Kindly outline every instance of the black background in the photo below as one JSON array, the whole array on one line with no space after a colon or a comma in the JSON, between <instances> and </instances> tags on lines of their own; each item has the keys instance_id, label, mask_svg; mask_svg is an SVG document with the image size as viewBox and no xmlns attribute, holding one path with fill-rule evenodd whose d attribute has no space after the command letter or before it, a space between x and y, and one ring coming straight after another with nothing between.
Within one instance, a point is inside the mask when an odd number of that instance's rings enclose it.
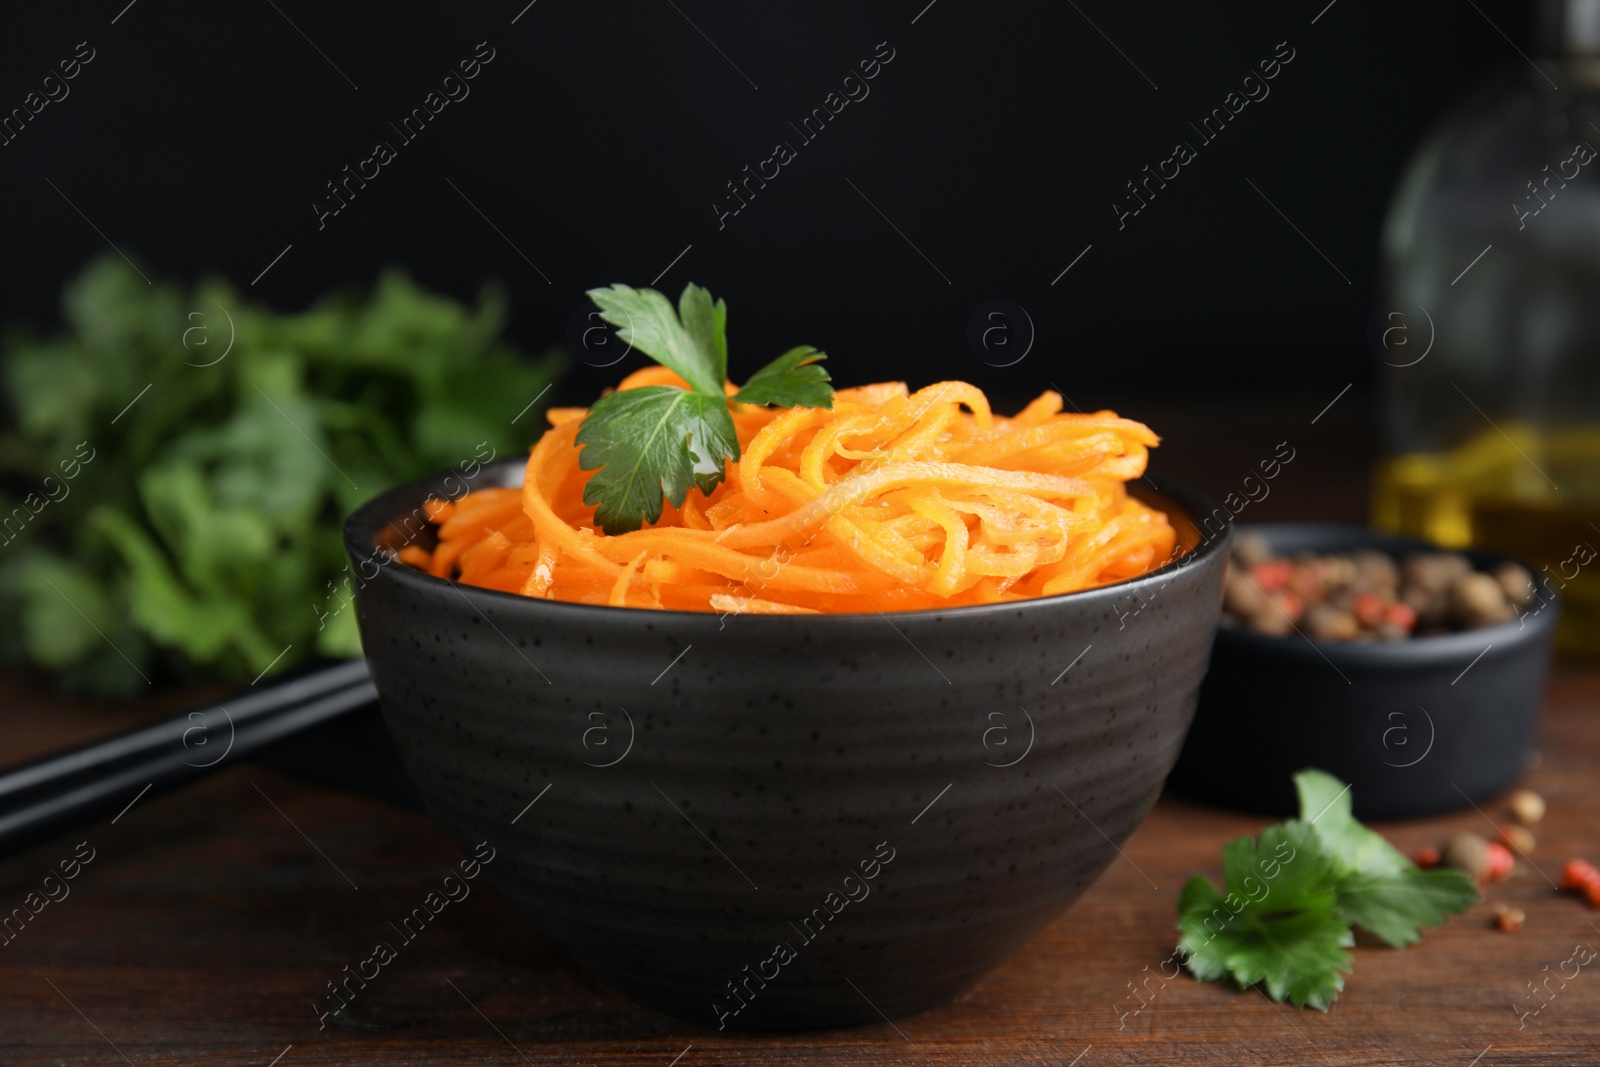
<instances>
[{"instance_id":1,"label":"black background","mask_svg":"<svg viewBox=\"0 0 1600 1067\"><path fill-rule=\"evenodd\" d=\"M1374 361L1365 344L1383 211L1404 161L1452 96L1529 45L1528 3L1460 0L1125 4L899 0L893 4L712 3L707 0L502 0L442 5L243 0L226 3L100 0L0 15L0 110L10 110L83 40L97 56L0 156L6 271L0 321L54 321L62 282L111 240L155 278L223 274L257 301L298 309L333 287L369 284L382 265L401 263L425 286L469 298L489 278L508 284L514 337L529 350L560 341L586 287L615 282L646 285L692 245L657 284L674 295L690 279L728 300L735 379L797 342L826 348L838 381L969 379L1007 399L1058 384L1086 397L1371 384ZM1296 56L1252 105L1121 232L1110 202L1222 98L1285 40ZM1003 370L984 365L965 343L968 316L995 297L1026 307L1038 334L1028 358ZM484 40L496 58L409 146L386 125L399 120ZM811 145L790 128L885 40L896 56ZM311 206L328 182L382 140L399 156L320 232ZM782 140L799 156L720 231L711 200ZM640 359L611 369L576 367L554 399L581 403ZM288 245L294 246L252 288L251 281Z\"/></svg>"}]
</instances>

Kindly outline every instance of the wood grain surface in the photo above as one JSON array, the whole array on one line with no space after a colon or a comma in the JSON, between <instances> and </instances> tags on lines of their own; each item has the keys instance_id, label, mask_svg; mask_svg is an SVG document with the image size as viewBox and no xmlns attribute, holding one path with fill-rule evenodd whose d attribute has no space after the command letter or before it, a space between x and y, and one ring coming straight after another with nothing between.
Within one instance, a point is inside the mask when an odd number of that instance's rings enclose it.
<instances>
[{"instance_id":1,"label":"wood grain surface","mask_svg":"<svg viewBox=\"0 0 1600 1067\"><path fill-rule=\"evenodd\" d=\"M1543 760L1526 781L1550 802L1530 864L1488 891L1488 901L1405 951L1360 945L1345 993L1327 1014L1271 1004L1261 994L1160 975L1174 942L1174 900L1191 872L1218 873L1220 845L1266 821L1164 797L1102 879L1051 927L954 1005L889 1025L814 1035L728 1037L637 1010L555 954L485 887L447 908L341 1015L322 1030L313 1007L329 981L355 965L446 875L460 853L424 816L244 764L188 791L138 802L123 815L0 863L0 907L18 906L62 860L94 850L63 898L50 903L0 951L0 1063L20 1064L226 1064L295 1067L342 1064L641 1064L688 1067L712 1064L1442 1064L1579 1064L1600 1057L1600 968L1589 966L1567 981L1554 977L1579 943L1600 947L1600 915L1551 885L1568 855L1600 856L1600 670L1564 668L1554 678L1544 730ZM0 748L7 762L108 729L106 713L38 696ZM1490 830L1502 807L1491 803L1482 811L1381 827L1404 850L1439 841L1454 829ZM1507 900L1528 912L1526 929L1509 935L1491 928L1490 903Z\"/></svg>"}]
</instances>

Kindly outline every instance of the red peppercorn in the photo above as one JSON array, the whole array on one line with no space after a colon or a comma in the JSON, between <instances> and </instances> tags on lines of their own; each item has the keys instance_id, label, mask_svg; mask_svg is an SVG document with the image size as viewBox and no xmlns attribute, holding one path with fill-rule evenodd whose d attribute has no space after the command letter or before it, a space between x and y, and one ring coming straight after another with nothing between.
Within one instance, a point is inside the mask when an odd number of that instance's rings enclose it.
<instances>
[{"instance_id":1,"label":"red peppercorn","mask_svg":"<svg viewBox=\"0 0 1600 1067\"><path fill-rule=\"evenodd\" d=\"M1436 867L1440 861L1441 855L1440 850L1433 846L1425 846L1418 849L1415 855L1415 861L1418 866L1425 869Z\"/></svg>"},{"instance_id":2,"label":"red peppercorn","mask_svg":"<svg viewBox=\"0 0 1600 1067\"><path fill-rule=\"evenodd\" d=\"M1417 620L1416 611L1409 605L1400 601L1388 605L1385 615L1385 620L1409 631L1414 628Z\"/></svg>"},{"instance_id":3,"label":"red peppercorn","mask_svg":"<svg viewBox=\"0 0 1600 1067\"><path fill-rule=\"evenodd\" d=\"M1572 858L1564 865L1562 873L1562 888L1572 891L1583 891L1591 885L1600 885L1600 871L1583 859Z\"/></svg>"},{"instance_id":4,"label":"red peppercorn","mask_svg":"<svg viewBox=\"0 0 1600 1067\"><path fill-rule=\"evenodd\" d=\"M1514 866L1514 860L1510 851L1499 843L1492 842L1487 845L1487 853L1489 861L1486 882L1497 881L1507 876Z\"/></svg>"},{"instance_id":5,"label":"red peppercorn","mask_svg":"<svg viewBox=\"0 0 1600 1067\"><path fill-rule=\"evenodd\" d=\"M1263 592L1271 592L1281 588L1288 582L1293 570L1293 563L1286 559L1274 559L1251 566L1251 578Z\"/></svg>"},{"instance_id":6,"label":"red peppercorn","mask_svg":"<svg viewBox=\"0 0 1600 1067\"><path fill-rule=\"evenodd\" d=\"M1372 592L1363 592L1356 596L1352 605L1353 613L1362 625L1370 629L1375 629L1385 621L1387 616L1386 606L1382 597Z\"/></svg>"}]
</instances>

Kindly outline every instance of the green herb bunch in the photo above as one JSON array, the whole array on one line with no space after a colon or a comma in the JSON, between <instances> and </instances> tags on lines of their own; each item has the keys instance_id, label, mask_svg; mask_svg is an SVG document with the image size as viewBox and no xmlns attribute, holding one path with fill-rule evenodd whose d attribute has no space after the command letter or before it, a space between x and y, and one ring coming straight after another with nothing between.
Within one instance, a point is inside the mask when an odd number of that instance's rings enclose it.
<instances>
[{"instance_id":1,"label":"green herb bunch","mask_svg":"<svg viewBox=\"0 0 1600 1067\"><path fill-rule=\"evenodd\" d=\"M356 655L359 648L339 530L348 511L392 484L442 468L518 455L538 430L538 410L526 410L560 369L556 356L530 362L500 340L505 301L491 290L473 308L422 291L400 274L384 275L369 295L329 299L300 314L280 314L248 303L224 283L208 281L192 290L147 282L119 257L92 263L64 292L65 334L56 338L14 333L5 344L4 382L12 419L0 442L0 610L11 623L0 631L0 655L57 672L67 686L110 694L140 692L149 681L247 680L314 655Z\"/></svg>"},{"instance_id":2,"label":"green herb bunch","mask_svg":"<svg viewBox=\"0 0 1600 1067\"><path fill-rule=\"evenodd\" d=\"M1353 818L1350 787L1322 771L1308 770L1295 775L1301 818L1267 828L1258 838L1243 836L1223 849L1224 895L1205 877L1195 876L1184 886L1179 902L1180 951L1191 974L1203 981L1231 977L1242 989L1261 982L1272 999L1326 1010L1344 987L1342 972L1350 971L1354 928L1360 927L1394 948L1420 941L1422 926L1440 923L1480 900L1476 885L1466 873L1451 869L1421 870L1379 835Z\"/></svg>"}]
</instances>

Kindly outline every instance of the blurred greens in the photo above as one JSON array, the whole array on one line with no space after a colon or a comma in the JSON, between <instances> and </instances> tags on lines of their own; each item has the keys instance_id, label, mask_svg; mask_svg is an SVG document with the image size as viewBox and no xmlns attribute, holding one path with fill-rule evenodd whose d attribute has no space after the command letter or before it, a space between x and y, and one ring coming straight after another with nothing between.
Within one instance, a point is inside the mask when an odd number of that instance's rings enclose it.
<instances>
[{"instance_id":1,"label":"blurred greens","mask_svg":"<svg viewBox=\"0 0 1600 1067\"><path fill-rule=\"evenodd\" d=\"M124 260L108 256L90 264L64 291L65 336L12 335L4 344L4 381L12 417L0 439L0 614L0 656L56 672L66 687L106 694L135 694L151 683L247 680L313 656L359 654L348 569L338 536L343 518L359 503L400 481L470 462L521 455L541 426L539 404L517 417L560 373L559 355L529 361L501 340L506 300L491 288L474 308L422 291L399 272L382 276L370 295L332 297L301 314L281 314L248 303L222 281L193 288L147 283Z\"/></svg>"}]
</instances>

